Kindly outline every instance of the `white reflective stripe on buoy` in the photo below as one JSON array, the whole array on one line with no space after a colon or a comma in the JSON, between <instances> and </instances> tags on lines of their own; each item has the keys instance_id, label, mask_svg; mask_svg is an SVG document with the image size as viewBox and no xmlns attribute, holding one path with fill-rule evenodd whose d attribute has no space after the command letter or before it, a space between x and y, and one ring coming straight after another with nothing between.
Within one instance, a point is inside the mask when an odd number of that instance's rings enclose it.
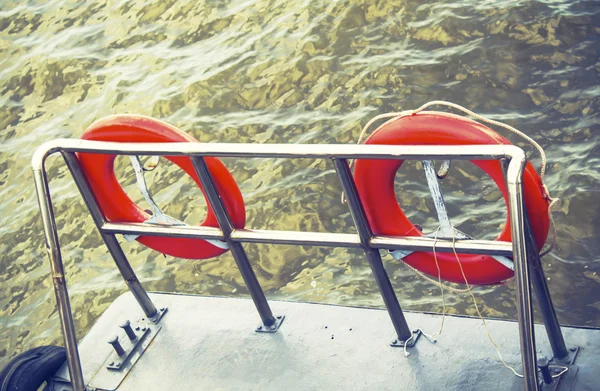
<instances>
[{"instance_id":1,"label":"white reflective stripe on buoy","mask_svg":"<svg viewBox=\"0 0 600 391\"><path fill-rule=\"evenodd\" d=\"M161 212L160 218L156 218L155 216L152 216L148 219L143 222L145 223L158 225L165 226L188 226L187 224L165 214ZM218 248L229 250L229 245L225 242L220 240L208 239L202 239ZM141 235L135 234L124 234L123 238L129 242L136 240Z\"/></svg>"}]
</instances>

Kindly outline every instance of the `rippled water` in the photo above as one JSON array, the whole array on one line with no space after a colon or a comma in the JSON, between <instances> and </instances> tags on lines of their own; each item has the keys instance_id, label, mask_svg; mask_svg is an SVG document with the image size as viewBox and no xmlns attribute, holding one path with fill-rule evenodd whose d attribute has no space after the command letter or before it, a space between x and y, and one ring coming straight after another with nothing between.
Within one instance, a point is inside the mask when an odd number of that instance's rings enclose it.
<instances>
[{"instance_id":1,"label":"rippled water","mask_svg":"<svg viewBox=\"0 0 600 391\"><path fill-rule=\"evenodd\" d=\"M65 1L3 1L0 6L0 287L0 366L20 350L61 339L29 162L34 147L57 137L79 137L93 120L113 113L138 113L166 120L205 142L354 143L363 125L377 113L414 108L432 99L446 99L514 125L539 141L549 156L548 186L562 200L555 213L559 234L559 249L543 260L562 323L600 326L600 268L597 255L600 250L600 169L599 94L600 10L597 1L457 1L450 3L425 1ZM247 201L249 228L353 232L349 210L339 202L340 187L328 162L303 160L226 160ZM247 245L248 254L270 298L375 306L383 306L366 261L359 251L321 248ZM72 304L80 336L125 288L92 223L62 161L52 158L49 165ZM199 263L165 257L132 243L124 246L147 289L236 296L248 294L229 254ZM455 224L466 231L483 238L494 238L506 214L499 193L490 182L466 164L454 168L443 184ZM166 213L194 225L203 219L205 204L192 181L167 164L152 174L155 197ZM404 309L441 311L440 289L417 278L403 266L388 258L384 259ZM398 197L415 220L433 228L433 206L416 164L402 168L397 179ZM514 282L478 290L488 316L515 317ZM450 293L451 312L474 314L473 306L464 296ZM119 160L124 186L139 200L131 171ZM525 146L537 167L540 162L532 148Z\"/></svg>"}]
</instances>

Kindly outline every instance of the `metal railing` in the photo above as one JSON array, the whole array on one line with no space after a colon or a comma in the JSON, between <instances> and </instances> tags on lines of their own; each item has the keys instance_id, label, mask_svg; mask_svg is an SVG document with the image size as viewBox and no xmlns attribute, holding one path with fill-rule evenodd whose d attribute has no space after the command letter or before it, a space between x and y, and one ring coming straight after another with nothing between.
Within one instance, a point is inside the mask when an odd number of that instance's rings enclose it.
<instances>
[{"instance_id":1,"label":"metal railing","mask_svg":"<svg viewBox=\"0 0 600 391\"><path fill-rule=\"evenodd\" d=\"M156 316L157 310L132 269L116 237L117 234L127 234L208 239L225 241L229 246L264 325L271 326L276 322L265 296L248 259L242 243L258 243L363 248L399 340L408 341L412 335L383 264L379 250L433 251L434 241L437 252L452 252L454 247L458 252L513 257L517 285L518 319L525 390L538 390L534 328L531 294L531 280L538 300L555 357L562 358L568 355L548 290L523 204L522 177L526 161L525 153L519 148L511 145L444 146L343 145L161 143L121 143L66 139L47 142L36 150L32 160L34 176L51 266L52 276L65 343L71 380L75 391L85 390L85 386L77 345L77 341L66 283L45 164L46 158L55 153L61 153L78 187L98 229L122 276L137 301L149 319ZM512 243L495 241L434 239L423 237L401 237L373 235L348 164L348 159L368 159L432 160L437 159L464 160L501 160L505 162ZM235 229L221 199L205 161L208 156L250 158L307 158L332 160L344 190L358 234ZM92 191L76 155L82 152L124 155L189 156L217 218L220 228L189 226L168 226L107 221Z\"/></svg>"}]
</instances>

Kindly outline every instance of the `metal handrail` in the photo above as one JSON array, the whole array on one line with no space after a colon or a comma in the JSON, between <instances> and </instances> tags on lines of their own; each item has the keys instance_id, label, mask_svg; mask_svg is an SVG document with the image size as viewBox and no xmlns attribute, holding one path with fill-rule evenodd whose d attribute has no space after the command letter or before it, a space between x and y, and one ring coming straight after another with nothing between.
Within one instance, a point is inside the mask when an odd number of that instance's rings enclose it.
<instances>
[{"instance_id":1,"label":"metal handrail","mask_svg":"<svg viewBox=\"0 0 600 391\"><path fill-rule=\"evenodd\" d=\"M370 241L370 247L387 250L406 249L412 251L430 251L435 241L437 252L453 252L453 248L462 253L493 255L512 256L512 243L508 242L485 240L459 240L453 241L440 238L436 239L425 237L403 237L380 235L373 235ZM308 245L330 247L361 248L360 238L358 234L332 233L272 230L236 229L231 232L231 239L236 242L249 243L289 245ZM160 236L220 240L224 239L223 233L219 228L196 226L149 226L143 223L119 223L107 222L102 227L103 232L107 233L129 235Z\"/></svg>"},{"instance_id":2,"label":"metal handrail","mask_svg":"<svg viewBox=\"0 0 600 391\"><path fill-rule=\"evenodd\" d=\"M359 196L347 160L352 159L384 159L421 160L425 159L474 160L503 160L509 163L506 172L512 243L474 240L452 242L448 240L436 239L435 251L453 251L453 246L460 252L513 256L517 285L518 317L523 369L526 390L538 390L529 269L527 258L526 221L523 208L522 177L527 158L520 148L510 145L444 146L343 145L265 144L167 143L123 143L66 139L59 139L44 144L35 151L32 160L33 170L52 272L53 281L66 349L72 384L76 391L84 390L85 386L77 346L77 342L66 284L45 165L46 157L59 151L64 158L99 230L125 281L149 319L157 314L156 308L137 278L116 238L115 234L132 234L198 238L222 240L228 243L264 324L270 327L275 320L241 243L295 244L363 248L400 341L407 341L412 336L381 260L379 249L401 249L415 251L433 251L434 240L427 238L380 236L373 235ZM255 158L307 158L332 160L344 189L358 234L346 234L234 229L204 159L209 156ZM209 204L215 212L220 228L177 226L170 227L135 223L108 222L103 214L75 155L82 152L126 155L189 156L206 192Z\"/></svg>"}]
</instances>

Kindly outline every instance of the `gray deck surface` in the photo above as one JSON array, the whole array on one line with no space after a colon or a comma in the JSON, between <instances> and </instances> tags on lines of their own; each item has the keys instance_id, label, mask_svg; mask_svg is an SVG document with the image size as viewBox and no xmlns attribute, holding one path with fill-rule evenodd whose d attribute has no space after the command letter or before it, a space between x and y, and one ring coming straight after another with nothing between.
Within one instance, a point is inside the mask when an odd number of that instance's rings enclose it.
<instances>
[{"instance_id":1,"label":"gray deck surface","mask_svg":"<svg viewBox=\"0 0 600 391\"><path fill-rule=\"evenodd\" d=\"M326 305L270 301L275 315L285 315L286 319L276 334L255 333L260 321L251 300L152 293L151 297L158 307L168 307L168 312L161 321L163 328L117 390L408 390L522 390L522 381L501 365L479 319L447 317L443 333L434 345L422 337L407 359L400 348L389 347L395 335L387 312L375 309L363 309ZM85 379L88 383L113 349L105 342L119 330L118 325L125 319L136 320L144 315L128 292L114 302L80 344ZM564 328L567 345L582 347L576 362L577 366L575 386L563 389L584 390L600 389L593 386L592 377L600 372L600 330ZM488 321L489 329L507 362L520 370L519 342L516 322ZM409 326L433 333L439 329L440 315L406 313ZM538 349L551 358L550 349L542 326L536 326Z\"/></svg>"}]
</instances>

